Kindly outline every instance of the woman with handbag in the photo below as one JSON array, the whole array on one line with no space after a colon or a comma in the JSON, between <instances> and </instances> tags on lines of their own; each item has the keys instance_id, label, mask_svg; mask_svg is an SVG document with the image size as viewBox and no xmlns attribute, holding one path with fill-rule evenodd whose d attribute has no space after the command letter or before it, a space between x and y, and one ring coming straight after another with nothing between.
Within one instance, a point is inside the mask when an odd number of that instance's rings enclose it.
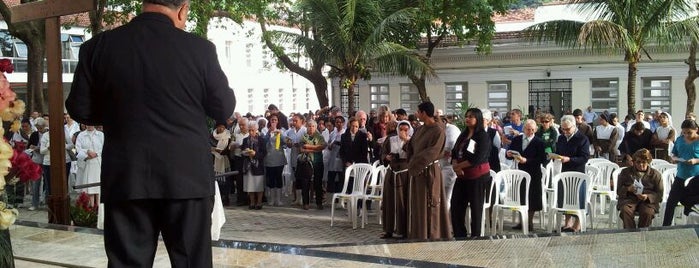
<instances>
[{"instance_id":1,"label":"woman with handbag","mask_svg":"<svg viewBox=\"0 0 699 268\"><path fill-rule=\"evenodd\" d=\"M262 202L264 190L264 176L265 172L264 159L267 153L266 146L266 142L263 136L259 135L258 129L259 127L257 121L250 121L247 123L249 136L244 139L241 146L241 154L243 157L243 167L242 171L244 180L243 186L249 197L250 202L249 209L254 209L258 210L262 209Z\"/></svg>"},{"instance_id":2,"label":"woman with handbag","mask_svg":"<svg viewBox=\"0 0 699 268\"><path fill-rule=\"evenodd\" d=\"M317 129L317 123L313 120L308 120L306 124L306 133L302 138L300 148L300 153L308 155L312 165L313 173L312 177L305 176L301 178L296 178L301 180L302 195L303 203L303 209L306 210L309 208L310 198L310 185L312 181L314 189L317 209L322 210L323 208L323 195L322 180L324 171L322 151L327 147L326 141Z\"/></svg>"}]
</instances>

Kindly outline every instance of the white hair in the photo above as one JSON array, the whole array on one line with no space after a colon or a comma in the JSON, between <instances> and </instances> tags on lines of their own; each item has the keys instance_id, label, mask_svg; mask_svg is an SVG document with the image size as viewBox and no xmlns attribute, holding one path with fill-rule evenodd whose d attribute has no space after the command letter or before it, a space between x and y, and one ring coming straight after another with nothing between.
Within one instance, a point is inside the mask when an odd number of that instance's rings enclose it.
<instances>
[{"instance_id":1,"label":"white hair","mask_svg":"<svg viewBox=\"0 0 699 268\"><path fill-rule=\"evenodd\" d=\"M306 126L312 126L317 127L317 122L315 120L311 119L306 122Z\"/></svg>"},{"instance_id":2,"label":"white hair","mask_svg":"<svg viewBox=\"0 0 699 268\"><path fill-rule=\"evenodd\" d=\"M568 126L576 127L575 118L574 116L570 115L563 115L565 116L561 117L561 126L565 125Z\"/></svg>"},{"instance_id":3,"label":"white hair","mask_svg":"<svg viewBox=\"0 0 699 268\"><path fill-rule=\"evenodd\" d=\"M247 122L248 129L251 130L258 130L259 128L258 122L254 120L251 120Z\"/></svg>"}]
</instances>

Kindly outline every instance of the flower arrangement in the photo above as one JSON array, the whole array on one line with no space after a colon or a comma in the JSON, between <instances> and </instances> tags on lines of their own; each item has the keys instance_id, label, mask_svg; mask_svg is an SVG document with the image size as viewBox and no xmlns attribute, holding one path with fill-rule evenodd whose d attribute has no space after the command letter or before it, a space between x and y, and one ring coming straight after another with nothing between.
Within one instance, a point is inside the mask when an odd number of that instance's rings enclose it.
<instances>
[{"instance_id":1,"label":"flower arrangement","mask_svg":"<svg viewBox=\"0 0 699 268\"><path fill-rule=\"evenodd\" d=\"M74 205L71 205L70 210L70 215L74 225L79 226L95 228L97 224L98 216L98 205L92 203L91 198L86 192L82 192L79 196Z\"/></svg>"},{"instance_id":2,"label":"flower arrangement","mask_svg":"<svg viewBox=\"0 0 699 268\"><path fill-rule=\"evenodd\" d=\"M14 263L9 233L8 229L16 220L18 213L16 209L10 207L7 202L7 195L5 194L6 176L11 173L12 162L11 161L15 153L12 147L4 139L0 138L0 266L5 267L14 267ZM14 69L11 63L7 58L0 60L0 117L9 121L15 118L9 116L21 109L20 114L24 112L24 103L16 99L16 94L11 90L9 82L4 73L11 73ZM0 128L0 137L4 136L4 128Z\"/></svg>"}]
</instances>

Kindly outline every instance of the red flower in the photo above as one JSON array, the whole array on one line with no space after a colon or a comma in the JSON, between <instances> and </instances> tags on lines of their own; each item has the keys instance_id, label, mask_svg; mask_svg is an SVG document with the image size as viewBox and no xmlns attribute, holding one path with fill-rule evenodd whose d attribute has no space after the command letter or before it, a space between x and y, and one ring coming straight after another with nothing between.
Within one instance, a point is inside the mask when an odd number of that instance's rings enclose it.
<instances>
[{"instance_id":1,"label":"red flower","mask_svg":"<svg viewBox=\"0 0 699 268\"><path fill-rule=\"evenodd\" d=\"M10 59L0 59L0 72L11 73L14 71L14 67Z\"/></svg>"},{"instance_id":2,"label":"red flower","mask_svg":"<svg viewBox=\"0 0 699 268\"><path fill-rule=\"evenodd\" d=\"M10 171L8 176L17 176L21 182L33 181L37 181L41 176L41 167L37 164L33 162L29 156L20 150L14 150L12 158L10 159L11 165Z\"/></svg>"}]
</instances>

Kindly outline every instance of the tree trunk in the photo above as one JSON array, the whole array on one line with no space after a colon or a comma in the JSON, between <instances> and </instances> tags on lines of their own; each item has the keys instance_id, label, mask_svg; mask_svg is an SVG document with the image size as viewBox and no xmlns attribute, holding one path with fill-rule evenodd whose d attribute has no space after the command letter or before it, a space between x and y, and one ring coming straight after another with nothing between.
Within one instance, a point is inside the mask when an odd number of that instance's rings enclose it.
<instances>
[{"instance_id":1,"label":"tree trunk","mask_svg":"<svg viewBox=\"0 0 699 268\"><path fill-rule=\"evenodd\" d=\"M638 59L638 55L634 55L629 59L628 66L628 84L627 93L628 101L627 99L628 108L627 110L629 115L633 115L636 110L635 106L636 104L635 99L636 101L636 89L637 67L638 61L635 59Z\"/></svg>"},{"instance_id":2,"label":"tree trunk","mask_svg":"<svg viewBox=\"0 0 699 268\"><path fill-rule=\"evenodd\" d=\"M89 12L90 24L90 29L93 36L103 31L103 18L107 3L107 0L99 0L98 3L97 10L91 11Z\"/></svg>"},{"instance_id":3,"label":"tree trunk","mask_svg":"<svg viewBox=\"0 0 699 268\"><path fill-rule=\"evenodd\" d=\"M689 57L687 60L688 68L688 75L685 81L685 88L687 95L686 109L685 116L690 113L694 111L694 109L696 98L696 87L694 82L699 76L699 72L696 67L696 61L697 41L692 41L689 52L690 52Z\"/></svg>"},{"instance_id":4,"label":"tree trunk","mask_svg":"<svg viewBox=\"0 0 699 268\"><path fill-rule=\"evenodd\" d=\"M418 77L414 75L408 75L409 78L416 87L418 91L421 101L425 102L430 100L429 96L427 96L426 91L426 80L425 75L423 72L420 77Z\"/></svg>"},{"instance_id":5,"label":"tree trunk","mask_svg":"<svg viewBox=\"0 0 699 268\"><path fill-rule=\"evenodd\" d=\"M32 107L32 111L38 111L43 114L48 113L48 105L46 97L46 92L44 89L44 80L43 82L44 68L45 40L43 35L37 36L28 42L25 41L28 47L28 55L27 62L28 60L27 81L27 89L28 95L34 96L34 98L29 100L31 103L29 107Z\"/></svg>"},{"instance_id":6,"label":"tree trunk","mask_svg":"<svg viewBox=\"0 0 699 268\"><path fill-rule=\"evenodd\" d=\"M348 95L348 103L347 112L350 117L355 111L354 106L355 108L355 100L354 96L355 92L355 88L357 79L356 77L351 77L347 78L352 83L348 83L349 85L347 89Z\"/></svg>"},{"instance_id":7,"label":"tree trunk","mask_svg":"<svg viewBox=\"0 0 699 268\"><path fill-rule=\"evenodd\" d=\"M329 106L329 100L327 92L327 86L328 86L326 77L322 73L323 62L322 62L311 59L313 65L310 70L305 69L291 59L288 55L284 53L283 49L275 44L272 40L270 35L267 30L265 19L260 15L258 15L258 21L261 27L263 40L267 46L285 67L291 71L303 77L312 83L313 83L315 92L321 108Z\"/></svg>"}]
</instances>

